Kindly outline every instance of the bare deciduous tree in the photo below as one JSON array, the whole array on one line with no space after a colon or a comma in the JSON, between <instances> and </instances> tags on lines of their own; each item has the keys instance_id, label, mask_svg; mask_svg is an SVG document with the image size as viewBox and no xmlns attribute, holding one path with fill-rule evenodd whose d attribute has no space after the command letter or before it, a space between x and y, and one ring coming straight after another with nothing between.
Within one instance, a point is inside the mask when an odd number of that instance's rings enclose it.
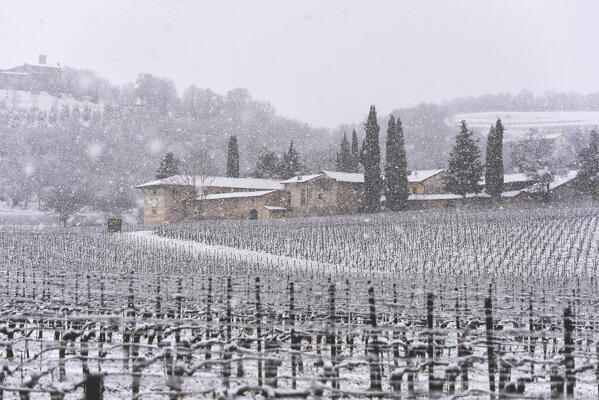
<instances>
[{"instance_id":1,"label":"bare deciduous tree","mask_svg":"<svg viewBox=\"0 0 599 400\"><path fill-rule=\"evenodd\" d=\"M193 212L197 219L201 219L203 206L206 195L204 188L212 184L216 171L211 155L208 149L203 148L188 153L180 159L179 175L174 178L181 187L182 192L181 197L187 211Z\"/></svg>"}]
</instances>

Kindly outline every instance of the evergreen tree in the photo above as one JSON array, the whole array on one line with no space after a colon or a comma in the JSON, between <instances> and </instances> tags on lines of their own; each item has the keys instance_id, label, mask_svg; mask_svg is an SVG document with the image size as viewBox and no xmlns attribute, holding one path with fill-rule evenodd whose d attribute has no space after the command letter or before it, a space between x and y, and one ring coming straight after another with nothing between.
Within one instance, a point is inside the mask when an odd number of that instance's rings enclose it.
<instances>
[{"instance_id":1,"label":"evergreen tree","mask_svg":"<svg viewBox=\"0 0 599 400\"><path fill-rule=\"evenodd\" d=\"M365 212L374 212L379 208L382 185L380 163L379 133L380 129L377 120L375 106L371 105L369 115L365 127L366 135L362 145L361 154L361 162L364 167L365 197L365 203L364 208Z\"/></svg>"},{"instance_id":2,"label":"evergreen tree","mask_svg":"<svg viewBox=\"0 0 599 400\"><path fill-rule=\"evenodd\" d=\"M503 136L504 128L500 119L498 119L495 126L491 127L487 140L485 178L485 185L487 194L496 197L500 196L503 191L504 180L503 157Z\"/></svg>"},{"instance_id":3,"label":"evergreen tree","mask_svg":"<svg viewBox=\"0 0 599 400\"><path fill-rule=\"evenodd\" d=\"M477 140L473 139L473 134L467 127L466 121L462 120L460 132L457 136L455 144L450 153L448 169L444 179L445 190L465 197L469 193L478 193L480 189L478 183L482 176L483 171L483 167L480 161L480 150L477 145Z\"/></svg>"},{"instance_id":4,"label":"evergreen tree","mask_svg":"<svg viewBox=\"0 0 599 400\"><path fill-rule=\"evenodd\" d=\"M179 162L174 156L172 152L168 152L162 159L159 167L156 174L156 179L163 179L179 174Z\"/></svg>"},{"instance_id":5,"label":"evergreen tree","mask_svg":"<svg viewBox=\"0 0 599 400\"><path fill-rule=\"evenodd\" d=\"M581 188L585 192L596 196L599 192L599 134L593 130L590 135L590 141L588 145L581 149L578 155L579 172L577 178L578 183Z\"/></svg>"},{"instance_id":6,"label":"evergreen tree","mask_svg":"<svg viewBox=\"0 0 599 400\"><path fill-rule=\"evenodd\" d=\"M283 154L279 168L279 173L281 177L285 179L289 179L302 170L302 167L300 161L300 157L299 152L295 149L293 145L293 141L291 141L290 146L287 152Z\"/></svg>"},{"instance_id":7,"label":"evergreen tree","mask_svg":"<svg viewBox=\"0 0 599 400\"><path fill-rule=\"evenodd\" d=\"M229 140L228 146L227 161L227 177L239 177L239 153L237 140L236 136L231 136Z\"/></svg>"},{"instance_id":8,"label":"evergreen tree","mask_svg":"<svg viewBox=\"0 0 599 400\"><path fill-rule=\"evenodd\" d=\"M347 134L345 132L340 145L340 150L337 154L336 161L336 170L344 172L352 172L352 155L350 151L350 144L347 138Z\"/></svg>"},{"instance_id":9,"label":"evergreen tree","mask_svg":"<svg viewBox=\"0 0 599 400\"><path fill-rule=\"evenodd\" d=\"M407 166L402 123L398 117L397 122L392 114L389 120L387 133L386 150L386 165L385 169L386 197L388 206L392 211L407 209L407 199L409 195L408 178Z\"/></svg>"},{"instance_id":10,"label":"evergreen tree","mask_svg":"<svg viewBox=\"0 0 599 400\"><path fill-rule=\"evenodd\" d=\"M360 154L359 143L356 131L355 132L355 128L352 133L351 152L351 172L359 172Z\"/></svg>"},{"instance_id":11,"label":"evergreen tree","mask_svg":"<svg viewBox=\"0 0 599 400\"><path fill-rule=\"evenodd\" d=\"M275 178L280 177L279 172L279 159L276 153L264 147L256 163L256 168L254 174L255 177L260 178Z\"/></svg>"}]
</instances>

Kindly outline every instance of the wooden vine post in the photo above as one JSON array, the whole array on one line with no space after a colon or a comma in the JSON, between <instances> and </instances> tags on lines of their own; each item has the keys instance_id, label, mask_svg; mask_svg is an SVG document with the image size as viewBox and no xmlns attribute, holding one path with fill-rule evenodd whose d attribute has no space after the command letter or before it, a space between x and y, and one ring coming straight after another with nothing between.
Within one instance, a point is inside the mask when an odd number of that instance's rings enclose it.
<instances>
[{"instance_id":1,"label":"wooden vine post","mask_svg":"<svg viewBox=\"0 0 599 400\"><path fill-rule=\"evenodd\" d=\"M256 276L255 281L256 310L256 315L255 319L256 327L257 351L259 358L262 351L261 334L262 336L261 327L261 322L262 318L261 313L260 285L260 278ZM258 365L257 371L258 377L258 386L262 386L262 362L260 358L257 361Z\"/></svg>"},{"instance_id":2,"label":"wooden vine post","mask_svg":"<svg viewBox=\"0 0 599 400\"><path fill-rule=\"evenodd\" d=\"M576 378L575 371L575 362L573 354L574 350L574 340L573 335L574 327L572 319L572 311L570 305L564 309L563 315L564 333L564 364L566 375L566 395L569 397L574 395L574 391Z\"/></svg>"},{"instance_id":3,"label":"wooden vine post","mask_svg":"<svg viewBox=\"0 0 599 400\"><path fill-rule=\"evenodd\" d=\"M488 373L489 385L490 399L495 399L495 357L494 353L493 332L492 300L491 297L486 297L484 303L485 307L486 335L487 352L488 366Z\"/></svg>"},{"instance_id":4,"label":"wooden vine post","mask_svg":"<svg viewBox=\"0 0 599 400\"><path fill-rule=\"evenodd\" d=\"M372 330L370 347L368 347L368 358L370 366L370 386L369 390L374 391L382 391L381 372L381 367L379 359L379 351L378 338L376 333L377 327L376 313L374 293L374 289L372 285L370 285L368 290L369 300L370 322Z\"/></svg>"}]
</instances>

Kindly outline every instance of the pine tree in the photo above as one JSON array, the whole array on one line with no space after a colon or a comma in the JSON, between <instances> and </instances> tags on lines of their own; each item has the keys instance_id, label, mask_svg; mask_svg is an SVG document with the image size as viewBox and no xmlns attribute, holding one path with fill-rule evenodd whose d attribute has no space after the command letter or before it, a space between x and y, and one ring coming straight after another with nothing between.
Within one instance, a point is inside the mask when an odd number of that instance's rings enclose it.
<instances>
[{"instance_id":1,"label":"pine tree","mask_svg":"<svg viewBox=\"0 0 599 400\"><path fill-rule=\"evenodd\" d=\"M495 126L491 127L487 140L485 176L485 185L487 194L496 197L500 196L503 191L504 180L503 157L503 136L504 128L500 119L498 119Z\"/></svg>"},{"instance_id":2,"label":"pine tree","mask_svg":"<svg viewBox=\"0 0 599 400\"><path fill-rule=\"evenodd\" d=\"M280 177L279 172L279 159L276 153L264 147L256 163L256 168L254 174L255 177L260 178L275 178Z\"/></svg>"},{"instance_id":3,"label":"pine tree","mask_svg":"<svg viewBox=\"0 0 599 400\"><path fill-rule=\"evenodd\" d=\"M239 177L239 153L237 140L236 136L231 136L229 140L228 146L227 161L227 177Z\"/></svg>"},{"instance_id":4,"label":"pine tree","mask_svg":"<svg viewBox=\"0 0 599 400\"><path fill-rule=\"evenodd\" d=\"M365 127L366 135L362 145L361 154L361 162L364 167L365 197L365 204L364 208L365 212L376 212L380 203L381 189L382 185L380 163L379 134L380 128L377 121L375 106L371 105L369 115Z\"/></svg>"},{"instance_id":5,"label":"pine tree","mask_svg":"<svg viewBox=\"0 0 599 400\"><path fill-rule=\"evenodd\" d=\"M388 124L386 147L386 166L385 170L386 196L388 207L394 211L407 209L407 199L409 195L407 166L402 123L398 117L397 122L392 114Z\"/></svg>"},{"instance_id":6,"label":"pine tree","mask_svg":"<svg viewBox=\"0 0 599 400\"><path fill-rule=\"evenodd\" d=\"M478 193L480 189L478 183L481 178L483 171L483 167L480 161L480 150L477 145L477 140L474 139L472 132L468 130L466 121L462 120L460 132L456 138L456 142L450 153L448 170L444 178L444 182L445 190L465 197L469 193Z\"/></svg>"},{"instance_id":7,"label":"pine tree","mask_svg":"<svg viewBox=\"0 0 599 400\"><path fill-rule=\"evenodd\" d=\"M301 171L302 169L299 152L295 149L293 145L293 141L291 141L290 146L287 152L283 154L279 168L279 173L282 178L287 179L293 177L297 173Z\"/></svg>"},{"instance_id":8,"label":"pine tree","mask_svg":"<svg viewBox=\"0 0 599 400\"><path fill-rule=\"evenodd\" d=\"M156 179L164 179L178 174L179 166L179 162L174 156L172 152L168 152L162 159L159 167L156 174Z\"/></svg>"},{"instance_id":9,"label":"pine tree","mask_svg":"<svg viewBox=\"0 0 599 400\"><path fill-rule=\"evenodd\" d=\"M577 178L579 187L585 192L595 196L599 193L599 135L595 130L591 131L589 144L579 151L578 158L579 170Z\"/></svg>"},{"instance_id":10,"label":"pine tree","mask_svg":"<svg viewBox=\"0 0 599 400\"><path fill-rule=\"evenodd\" d=\"M340 145L340 150L337 154L336 161L336 170L344 172L352 172L352 155L350 151L350 144L347 138L347 134L345 132Z\"/></svg>"},{"instance_id":11,"label":"pine tree","mask_svg":"<svg viewBox=\"0 0 599 400\"><path fill-rule=\"evenodd\" d=\"M351 152L351 172L359 172L360 154L359 143L356 131L355 132L355 128L352 133Z\"/></svg>"}]
</instances>

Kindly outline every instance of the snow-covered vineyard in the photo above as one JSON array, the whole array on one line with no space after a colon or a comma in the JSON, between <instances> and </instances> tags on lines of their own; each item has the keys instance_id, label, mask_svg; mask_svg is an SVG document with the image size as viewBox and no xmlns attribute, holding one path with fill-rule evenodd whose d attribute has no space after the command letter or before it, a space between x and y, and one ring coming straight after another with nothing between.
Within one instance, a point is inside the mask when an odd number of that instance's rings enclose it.
<instances>
[{"instance_id":1,"label":"snow-covered vineyard","mask_svg":"<svg viewBox=\"0 0 599 400\"><path fill-rule=\"evenodd\" d=\"M158 229L153 233L136 232L111 235L97 232L6 230L0 231L0 258L2 262L0 347L3 365L0 392L6 399L147 398L330 398L351 397L414 398L551 398L569 394L578 399L597 399L599 384L599 340L598 323L599 209L582 204L568 209L544 208L413 213L288 220L194 223Z\"/></svg>"}]
</instances>

